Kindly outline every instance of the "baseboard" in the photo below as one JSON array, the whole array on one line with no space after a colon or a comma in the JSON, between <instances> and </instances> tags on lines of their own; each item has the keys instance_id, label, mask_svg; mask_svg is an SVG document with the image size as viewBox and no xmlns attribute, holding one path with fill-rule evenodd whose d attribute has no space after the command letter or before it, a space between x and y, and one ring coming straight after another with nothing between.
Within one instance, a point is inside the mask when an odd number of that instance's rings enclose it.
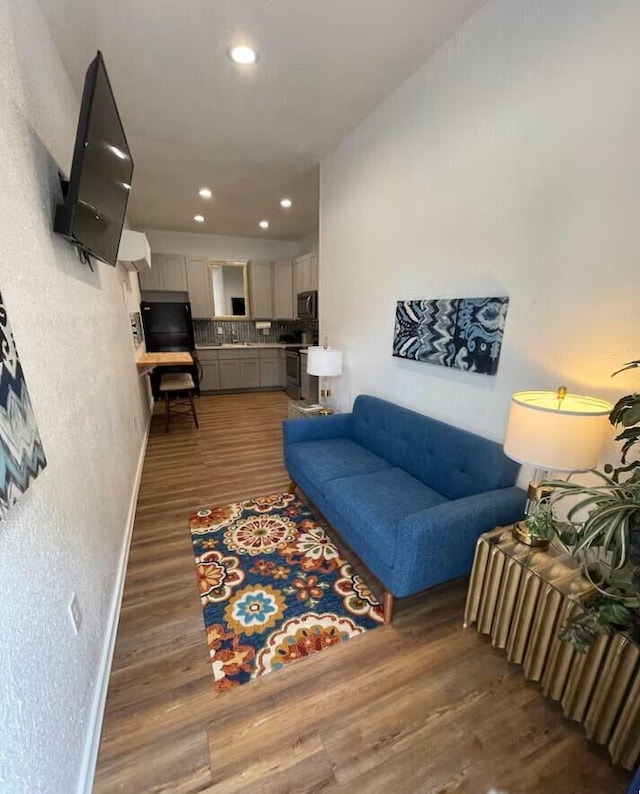
<instances>
[{"instance_id":1,"label":"baseboard","mask_svg":"<svg viewBox=\"0 0 640 794\"><path fill-rule=\"evenodd\" d=\"M105 641L98 671L90 715L77 790L77 794L91 794L99 749L104 712L115 645L129 553L139 490L153 412L153 401L150 401L147 423L141 447L127 520L127 525L114 585L110 612L105 633Z\"/></svg>"}]
</instances>

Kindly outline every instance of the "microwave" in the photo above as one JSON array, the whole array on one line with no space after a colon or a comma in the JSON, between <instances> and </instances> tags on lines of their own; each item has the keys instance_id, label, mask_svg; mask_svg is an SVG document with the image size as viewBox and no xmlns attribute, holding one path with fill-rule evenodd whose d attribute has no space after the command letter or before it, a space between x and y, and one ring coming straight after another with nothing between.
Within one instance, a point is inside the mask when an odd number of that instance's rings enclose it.
<instances>
[{"instance_id":1,"label":"microwave","mask_svg":"<svg viewBox=\"0 0 640 794\"><path fill-rule=\"evenodd\" d=\"M297 318L303 320L317 320L318 316L317 312L318 308L317 291L310 291L299 293L297 297Z\"/></svg>"}]
</instances>

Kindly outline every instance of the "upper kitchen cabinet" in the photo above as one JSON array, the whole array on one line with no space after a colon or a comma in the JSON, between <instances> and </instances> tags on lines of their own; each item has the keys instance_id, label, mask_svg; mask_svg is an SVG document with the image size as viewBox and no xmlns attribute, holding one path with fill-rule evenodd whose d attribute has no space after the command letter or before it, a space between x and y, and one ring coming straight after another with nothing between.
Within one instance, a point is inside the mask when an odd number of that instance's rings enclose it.
<instances>
[{"instance_id":1,"label":"upper kitchen cabinet","mask_svg":"<svg viewBox=\"0 0 640 794\"><path fill-rule=\"evenodd\" d=\"M273 263L272 268L273 292L273 319L295 319L294 309L295 305L294 298L293 273L293 265L291 261L283 261Z\"/></svg>"},{"instance_id":2,"label":"upper kitchen cabinet","mask_svg":"<svg viewBox=\"0 0 640 794\"><path fill-rule=\"evenodd\" d=\"M141 290L159 290L181 292L187 292L187 281L185 257L177 255L152 254L152 265L151 269L140 274L140 284Z\"/></svg>"},{"instance_id":3,"label":"upper kitchen cabinet","mask_svg":"<svg viewBox=\"0 0 640 794\"><path fill-rule=\"evenodd\" d=\"M314 291L318 289L318 255L317 251L312 251L296 259L294 263L294 292L296 295L302 292Z\"/></svg>"},{"instance_id":4,"label":"upper kitchen cabinet","mask_svg":"<svg viewBox=\"0 0 640 794\"><path fill-rule=\"evenodd\" d=\"M207 260L203 258L186 257L186 266L187 288L191 305L192 317L206 319L211 319L213 315L213 304L211 286L209 278L209 269Z\"/></svg>"},{"instance_id":5,"label":"upper kitchen cabinet","mask_svg":"<svg viewBox=\"0 0 640 794\"><path fill-rule=\"evenodd\" d=\"M254 319L272 319L274 316L273 309L272 286L272 263L265 261L250 261L248 265L249 269L249 283L250 295L251 317Z\"/></svg>"}]
</instances>

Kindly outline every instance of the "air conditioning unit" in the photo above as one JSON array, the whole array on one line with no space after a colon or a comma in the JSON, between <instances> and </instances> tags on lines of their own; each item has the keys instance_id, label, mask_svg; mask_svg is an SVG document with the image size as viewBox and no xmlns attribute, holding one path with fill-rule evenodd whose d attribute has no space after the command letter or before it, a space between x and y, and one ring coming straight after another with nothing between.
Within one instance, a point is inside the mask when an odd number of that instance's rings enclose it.
<instances>
[{"instance_id":1,"label":"air conditioning unit","mask_svg":"<svg viewBox=\"0 0 640 794\"><path fill-rule=\"evenodd\" d=\"M151 269L151 253L149 243L145 234L141 232L123 229L118 254L118 261L126 270L141 272L147 271Z\"/></svg>"}]
</instances>

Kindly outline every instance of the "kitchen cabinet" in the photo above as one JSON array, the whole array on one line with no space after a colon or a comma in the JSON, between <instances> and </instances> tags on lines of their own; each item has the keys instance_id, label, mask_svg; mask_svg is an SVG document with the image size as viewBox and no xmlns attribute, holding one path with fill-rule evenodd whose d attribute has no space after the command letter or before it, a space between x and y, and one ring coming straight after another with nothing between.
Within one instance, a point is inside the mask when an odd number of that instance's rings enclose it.
<instances>
[{"instance_id":1,"label":"kitchen cabinet","mask_svg":"<svg viewBox=\"0 0 640 794\"><path fill-rule=\"evenodd\" d=\"M240 348L236 350L227 348L219 350L199 349L198 354L203 370L201 385L202 391L234 390L245 390L263 388L284 388L286 379L285 360L285 351L280 348L257 348Z\"/></svg>"},{"instance_id":2,"label":"kitchen cabinet","mask_svg":"<svg viewBox=\"0 0 640 794\"><path fill-rule=\"evenodd\" d=\"M263 261L250 261L248 273L249 279L250 305L250 313L252 319L265 319L269 320L274 317L273 310L272 289L272 267L271 262Z\"/></svg>"},{"instance_id":3,"label":"kitchen cabinet","mask_svg":"<svg viewBox=\"0 0 640 794\"><path fill-rule=\"evenodd\" d=\"M151 270L140 273L140 290L157 290L187 292L187 278L185 257L180 255L152 254L151 260L152 264Z\"/></svg>"},{"instance_id":4,"label":"kitchen cabinet","mask_svg":"<svg viewBox=\"0 0 640 794\"><path fill-rule=\"evenodd\" d=\"M205 258L186 257L186 267L187 289L191 306L192 317L199 318L211 319L213 315L212 299L208 263Z\"/></svg>"},{"instance_id":5,"label":"kitchen cabinet","mask_svg":"<svg viewBox=\"0 0 640 794\"><path fill-rule=\"evenodd\" d=\"M164 289L168 291L187 291L187 283L185 257L176 255L163 255L162 267L164 283Z\"/></svg>"},{"instance_id":6,"label":"kitchen cabinet","mask_svg":"<svg viewBox=\"0 0 640 794\"><path fill-rule=\"evenodd\" d=\"M200 382L200 387L202 391L217 391L221 389L220 380L220 373L219 362L202 362L202 378Z\"/></svg>"},{"instance_id":7,"label":"kitchen cabinet","mask_svg":"<svg viewBox=\"0 0 640 794\"><path fill-rule=\"evenodd\" d=\"M260 388L260 374L258 349L244 349L235 350L223 350L219 352L220 362L220 389L225 390L252 389Z\"/></svg>"},{"instance_id":8,"label":"kitchen cabinet","mask_svg":"<svg viewBox=\"0 0 640 794\"><path fill-rule=\"evenodd\" d=\"M220 389L225 390L255 389L260 387L260 377L259 362L257 358L255 359L240 359L222 360L219 362L220 370Z\"/></svg>"},{"instance_id":9,"label":"kitchen cabinet","mask_svg":"<svg viewBox=\"0 0 640 794\"><path fill-rule=\"evenodd\" d=\"M259 359L240 359L240 388L247 389L253 389L261 387Z\"/></svg>"},{"instance_id":10,"label":"kitchen cabinet","mask_svg":"<svg viewBox=\"0 0 640 794\"><path fill-rule=\"evenodd\" d=\"M318 289L318 256L317 251L312 251L296 259L294 263L294 272L293 276L294 284L294 291L296 296L302 292L312 291Z\"/></svg>"},{"instance_id":11,"label":"kitchen cabinet","mask_svg":"<svg viewBox=\"0 0 640 794\"><path fill-rule=\"evenodd\" d=\"M152 254L151 259L151 269L139 273L140 289L143 290L159 290L163 289L162 282L161 266L159 263L159 259L158 255Z\"/></svg>"},{"instance_id":12,"label":"kitchen cabinet","mask_svg":"<svg viewBox=\"0 0 640 794\"><path fill-rule=\"evenodd\" d=\"M295 319L294 308L296 304L294 300L293 271L293 263L290 261L273 262L272 269L273 295L273 319Z\"/></svg>"},{"instance_id":13,"label":"kitchen cabinet","mask_svg":"<svg viewBox=\"0 0 640 794\"><path fill-rule=\"evenodd\" d=\"M220 390L219 354L214 350L198 350L197 354L202 367L202 377L200 381L200 387L202 391L216 391Z\"/></svg>"},{"instance_id":14,"label":"kitchen cabinet","mask_svg":"<svg viewBox=\"0 0 640 794\"><path fill-rule=\"evenodd\" d=\"M223 390L236 390L241 388L240 369L240 361L235 359L233 360L224 360L219 362L220 374L220 388Z\"/></svg>"},{"instance_id":15,"label":"kitchen cabinet","mask_svg":"<svg viewBox=\"0 0 640 794\"><path fill-rule=\"evenodd\" d=\"M268 348L259 350L260 384L260 388L273 388L284 387L284 381L280 376L280 359L279 354L285 351L272 348Z\"/></svg>"}]
</instances>

